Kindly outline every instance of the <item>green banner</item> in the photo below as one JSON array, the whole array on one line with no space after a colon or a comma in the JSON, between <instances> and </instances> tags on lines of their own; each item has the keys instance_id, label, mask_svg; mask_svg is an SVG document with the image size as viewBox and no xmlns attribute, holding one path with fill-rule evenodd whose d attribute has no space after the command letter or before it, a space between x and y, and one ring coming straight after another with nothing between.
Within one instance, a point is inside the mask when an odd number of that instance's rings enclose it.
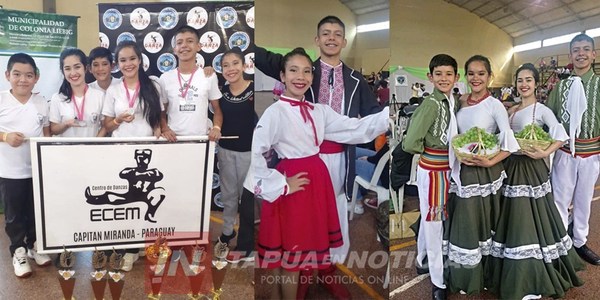
<instances>
[{"instance_id":1,"label":"green banner","mask_svg":"<svg viewBox=\"0 0 600 300\"><path fill-rule=\"evenodd\" d=\"M54 56L59 55L65 47L77 47L77 17L53 14L28 12L14 10L0 9L0 51L5 52L27 52L31 54L38 54Z\"/></svg>"}]
</instances>

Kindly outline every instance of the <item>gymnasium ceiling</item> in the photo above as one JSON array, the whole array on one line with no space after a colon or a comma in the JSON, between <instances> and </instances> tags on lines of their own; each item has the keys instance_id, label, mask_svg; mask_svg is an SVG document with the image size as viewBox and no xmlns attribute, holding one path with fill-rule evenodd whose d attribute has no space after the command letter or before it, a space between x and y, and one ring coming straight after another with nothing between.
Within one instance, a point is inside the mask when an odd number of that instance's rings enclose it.
<instances>
[{"instance_id":1,"label":"gymnasium ceiling","mask_svg":"<svg viewBox=\"0 0 600 300\"><path fill-rule=\"evenodd\" d=\"M580 23L584 23L584 20L600 15L600 0L442 0L462 8L486 20L504 31L514 38L529 34L540 33L547 29L567 24Z\"/></svg>"},{"instance_id":2,"label":"gymnasium ceiling","mask_svg":"<svg viewBox=\"0 0 600 300\"><path fill-rule=\"evenodd\" d=\"M340 0L340 2L347 6L356 16L359 16L370 13L385 10L389 10L389 1L399 1L397 0Z\"/></svg>"}]
</instances>

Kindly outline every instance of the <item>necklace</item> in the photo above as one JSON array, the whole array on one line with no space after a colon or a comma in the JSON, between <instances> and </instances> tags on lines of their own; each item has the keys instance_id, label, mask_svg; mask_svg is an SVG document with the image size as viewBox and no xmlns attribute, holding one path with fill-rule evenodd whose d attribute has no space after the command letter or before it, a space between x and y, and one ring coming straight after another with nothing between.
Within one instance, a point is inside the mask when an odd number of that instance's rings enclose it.
<instances>
[{"instance_id":1,"label":"necklace","mask_svg":"<svg viewBox=\"0 0 600 300\"><path fill-rule=\"evenodd\" d=\"M533 119L532 123L535 123L535 114L537 101L536 100L533 104L529 104L526 106L524 106L522 102L518 104L517 105L515 111L510 115L509 120L509 124L511 128L514 128L513 123L514 118L517 112L518 112L525 109L530 106L533 105Z\"/></svg>"},{"instance_id":2,"label":"necklace","mask_svg":"<svg viewBox=\"0 0 600 300\"><path fill-rule=\"evenodd\" d=\"M472 100L472 94L469 94L468 98L467 99L467 103L469 106L473 106L478 104L482 101L488 97L489 97L490 93L491 92L487 91L486 92L482 98L474 100L473 98Z\"/></svg>"},{"instance_id":3,"label":"necklace","mask_svg":"<svg viewBox=\"0 0 600 300\"><path fill-rule=\"evenodd\" d=\"M183 78L183 74L181 73L179 68L177 68L179 82L181 94L180 93L181 98L187 99L186 98L187 94L190 87L190 85L194 75L198 68L196 67L195 67L191 74L189 79L187 81ZM181 82L183 79L183 85Z\"/></svg>"}]
</instances>

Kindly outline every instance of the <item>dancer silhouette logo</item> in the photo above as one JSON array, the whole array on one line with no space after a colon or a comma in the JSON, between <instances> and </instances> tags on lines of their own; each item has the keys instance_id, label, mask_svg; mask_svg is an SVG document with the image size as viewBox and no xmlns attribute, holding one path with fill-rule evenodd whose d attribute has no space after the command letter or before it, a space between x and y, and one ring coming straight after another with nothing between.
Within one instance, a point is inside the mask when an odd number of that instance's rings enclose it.
<instances>
[{"instance_id":1,"label":"dancer silhouette logo","mask_svg":"<svg viewBox=\"0 0 600 300\"><path fill-rule=\"evenodd\" d=\"M85 191L86 202L93 205L107 205L116 206L129 204L137 202L142 202L146 203L148 207L146 211L144 219L149 222L156 223L155 214L166 197L164 188L156 186L156 183L163 179L163 175L158 169L152 168L148 168L152 155L152 150L148 149L136 149L134 156L137 166L124 168L119 174L119 178L126 179L128 183L126 192L120 193L110 191L105 187L87 187ZM120 208L109 207L100 209L92 209L90 212L90 219L92 222L137 219L141 218L139 208L134 207ZM93 195L91 190L99 190L107 190L99 195Z\"/></svg>"}]
</instances>

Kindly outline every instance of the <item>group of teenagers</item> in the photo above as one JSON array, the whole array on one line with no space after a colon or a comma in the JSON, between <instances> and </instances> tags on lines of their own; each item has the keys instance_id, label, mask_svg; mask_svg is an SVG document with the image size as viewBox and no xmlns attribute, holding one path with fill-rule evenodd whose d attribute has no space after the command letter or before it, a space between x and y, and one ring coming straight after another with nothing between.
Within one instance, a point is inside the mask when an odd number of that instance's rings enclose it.
<instances>
[{"instance_id":1,"label":"group of teenagers","mask_svg":"<svg viewBox=\"0 0 600 300\"><path fill-rule=\"evenodd\" d=\"M116 46L115 60L123 76L120 80L112 78L112 54L98 47L87 56L79 49L65 49L59 58L64 81L50 102L32 91L40 73L30 55L19 53L11 56L5 74L12 88L0 93L0 197L4 205L6 226L16 276L25 277L32 273L28 257L40 265L50 264L50 258L35 251L32 174L28 138L38 136L99 137L161 137L174 142L178 136L208 135L210 140L218 141L222 195L225 204L223 232L218 240L227 243L237 235L233 228L240 198L244 203L244 185L253 203L254 196L262 200L257 246L257 265L282 278L271 290L271 298L302 299L307 295L309 276L334 276L336 263L344 263L349 249L347 200L354 174L355 144L369 142L388 130L389 108L380 106L364 78L341 61L341 51L346 45L344 22L332 15L319 21L315 41L322 56L314 62L301 47L281 56L256 46L255 66L267 75L280 80L286 87L278 102L268 107L256 123L253 82L244 78L244 57L237 47L226 52L222 57L223 75L227 83L220 91L215 73L199 71L194 58L201 47L197 30L186 25L177 30L174 51L178 58L178 67L153 80L143 71L141 49L133 42L125 41ZM431 274L433 299L446 299L446 292L474 294L487 289L501 298L518 299L546 296L563 297L569 288L584 284L576 273L584 267L580 257L592 264L600 266L600 257L586 246L594 185L600 171L600 78L593 73L594 40L583 33L572 39L569 50L574 69L571 77L558 83L545 105L537 102L535 92L540 76L533 64L520 65L515 75L515 85L521 95L521 103L508 110L486 90L492 75L490 60L480 54L469 58L464 67L471 92L455 100L452 91L458 78L456 59L442 53L431 58L428 76L435 89L415 111L401 147L407 152L421 155L416 175L422 215L418 235L417 272ZM450 144L453 137L475 126L498 135L500 153L491 158L476 156L458 161ZM531 123L546 127L554 141L548 149L521 150L513 134ZM336 299L351 298L348 290L337 281L324 279L320 281ZM238 247L239 257L251 259L254 248L252 229L248 232ZM124 270L130 270L138 257L138 249L126 250ZM278 163L269 165L263 154L274 150ZM241 209L240 220L253 218L251 209ZM97 81L86 85L85 76L88 67ZM215 112L212 122L206 117L209 103ZM555 153L551 170L543 159ZM572 234L567 233L571 204ZM219 139L223 136L239 136L231 140Z\"/></svg>"},{"instance_id":2,"label":"group of teenagers","mask_svg":"<svg viewBox=\"0 0 600 300\"><path fill-rule=\"evenodd\" d=\"M175 34L174 54L178 57L178 67L153 80L143 69L141 48L133 42L125 41L117 44L114 60L123 76L119 79L111 78L112 56L106 48L94 48L88 57L79 49L65 49L60 57L60 68L65 79L50 102L31 90L40 77L34 59L23 53L14 54L9 60L6 74L12 88L0 94L0 196L5 208L6 230L11 242L10 249L16 276L25 278L32 273L28 257L40 265L50 265L50 257L36 252L31 164L28 138L40 136L93 137L161 137L174 142L178 136L208 135L209 139L218 142L224 225L219 241L229 243L236 235L234 224L240 198L240 230L232 262L254 259L253 213L254 199L262 199L256 254L258 267L272 269L275 275L283 277L271 291L274 298L305 298L310 277L316 269L322 282L335 299L349 299L351 295L345 286L333 278L337 269L334 263L344 263L349 249L347 197L354 176L355 144L369 142L388 130L389 109L381 107L362 75L341 62L341 51L346 45L344 22L334 16L326 16L317 25L316 43L322 55L314 62L302 47L283 55L255 46L255 66L264 73L283 82L285 89L279 100L267 108L258 121L254 108L254 87L252 82L243 78L244 57L237 47L228 51L222 57L223 76L227 82L219 91L216 75L209 70L200 71L195 62L196 53L200 51L198 32L189 26L180 27ZM123 270L129 271L139 256L138 249L128 249L125 254ZM97 81L86 84L85 77L88 68ZM276 153L276 165L267 161L264 154ZM212 123L206 116L209 102L214 112ZM222 136L238 136L237 140L221 139Z\"/></svg>"},{"instance_id":3,"label":"group of teenagers","mask_svg":"<svg viewBox=\"0 0 600 300\"><path fill-rule=\"evenodd\" d=\"M240 48L233 48L225 52L222 58L222 73L227 83L220 89L215 71L199 68L196 64L196 55L200 50L199 33L192 27L186 25L176 29L174 52L178 59L178 67L154 78L148 75L143 68L142 49L133 41L121 41L115 49L114 60L122 74L122 78L112 78L113 56L109 50L101 47L92 49L88 57L81 49L67 48L61 52L59 62L64 81L49 101L32 90L41 76L33 57L24 53L16 53L10 57L5 75L11 86L9 90L0 92L0 200L4 206L5 230L10 240L9 247L16 277L28 277L33 273L27 258L33 259L40 266L51 265L51 258L36 252L36 243L32 174L29 137L51 136L60 137L161 137L171 142L182 136L207 136L212 141L218 141L222 200L225 205L223 216L224 223L220 240L226 244L237 235L234 229L245 177L249 167L253 129L256 122L253 81L244 77L245 59ZM238 238L235 260L251 260L254 246L253 231L253 210L246 209L239 217L249 220L244 238ZM139 259L139 249L126 249L123 254L123 271L130 271L135 261ZM96 80L88 84L85 80L88 70ZM214 113L212 121L208 118L209 103ZM237 139L220 139L222 136L237 136Z\"/></svg>"},{"instance_id":4,"label":"group of teenagers","mask_svg":"<svg viewBox=\"0 0 600 300\"><path fill-rule=\"evenodd\" d=\"M431 58L428 76L435 88L414 113L401 147L407 152L420 155L417 171L417 184L421 216L418 226L416 267L418 274L429 273L432 284L432 299L446 299L448 291L452 293L478 294L486 290L503 299L537 299L543 297L564 297L567 289L584 284L576 272L585 268L582 259L593 265L600 265L600 257L586 246L594 187L600 171L600 80L591 67L596 56L593 39L583 33L574 37L569 44L569 56L574 68L570 77L560 81L551 93L545 105L537 101L535 92L540 82L540 74L533 64L527 63L520 66L514 76L515 86L521 97L521 102L506 111L501 101L491 96L487 88L493 73L489 59L481 55L470 57L465 64L465 76L471 92L454 100L452 90L459 77L456 60L449 55L439 54ZM451 144L452 138L474 127L478 127L498 137L499 153L491 158L477 155L459 160ZM521 149L514 135L531 123L546 129L554 142L547 148Z\"/></svg>"}]
</instances>

